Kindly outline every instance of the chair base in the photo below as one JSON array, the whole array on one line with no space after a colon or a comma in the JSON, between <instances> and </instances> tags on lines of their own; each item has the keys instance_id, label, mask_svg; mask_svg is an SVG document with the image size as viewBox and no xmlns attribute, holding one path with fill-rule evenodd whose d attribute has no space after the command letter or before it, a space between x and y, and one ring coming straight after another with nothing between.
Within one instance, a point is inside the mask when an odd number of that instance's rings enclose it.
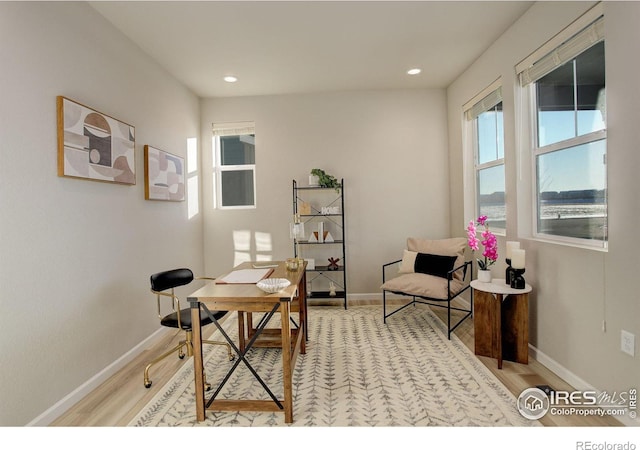
<instances>
[{"instance_id":1,"label":"chair base","mask_svg":"<svg viewBox=\"0 0 640 450\"><path fill-rule=\"evenodd\" d=\"M398 292L389 291L391 293L408 297L412 297L412 300L387 314L386 309L386 297L387 291L383 291L383 323L386 323L387 318L408 307L417 303L447 309L447 334L449 341L451 338L451 333L465 320L470 317L473 317L473 293L471 297L471 303L469 309L452 306L451 303L460 294L469 288L469 286L467 286L454 297L450 299L437 299ZM452 325L451 320L451 310L467 313L462 318Z\"/></svg>"},{"instance_id":2,"label":"chair base","mask_svg":"<svg viewBox=\"0 0 640 450\"><path fill-rule=\"evenodd\" d=\"M186 339L180 341L176 346L154 359L145 367L144 374L144 384L145 388L150 388L152 384L149 374L149 371L152 366L177 351L179 359L184 359L185 356L193 357L192 331L188 330L186 333ZM229 361L233 361L235 357L232 352L229 344L225 342L206 340L201 341L205 344L227 346L228 357ZM206 390L210 390L210 385L205 382ZM186 346L186 356L183 350Z\"/></svg>"}]
</instances>

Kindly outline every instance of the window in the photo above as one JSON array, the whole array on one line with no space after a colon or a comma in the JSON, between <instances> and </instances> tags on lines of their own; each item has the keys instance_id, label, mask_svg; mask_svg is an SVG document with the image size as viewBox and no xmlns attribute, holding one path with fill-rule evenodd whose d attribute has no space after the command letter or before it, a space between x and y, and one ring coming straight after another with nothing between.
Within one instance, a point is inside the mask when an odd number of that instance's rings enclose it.
<instances>
[{"instance_id":1,"label":"window","mask_svg":"<svg viewBox=\"0 0 640 450\"><path fill-rule=\"evenodd\" d=\"M255 179L255 125L251 122L244 123L222 124L214 124L213 130L214 138L213 149L215 154L213 159L214 163L214 196L218 208L225 209L255 208L256 202Z\"/></svg>"},{"instance_id":2,"label":"window","mask_svg":"<svg viewBox=\"0 0 640 450\"><path fill-rule=\"evenodd\" d=\"M605 98L605 54L602 16L521 73L521 79L526 86L529 81L533 116L533 152L535 211L535 235L606 248L607 238L606 117Z\"/></svg>"},{"instance_id":3,"label":"window","mask_svg":"<svg viewBox=\"0 0 640 450\"><path fill-rule=\"evenodd\" d=\"M487 216L493 230L506 232L505 174L504 167L504 135L501 87L495 88L495 83L490 87L491 93L482 96L482 100L475 102L470 102L472 106L466 109L465 114L467 121L472 121L472 138L474 163L475 209L474 213L475 217L483 215Z\"/></svg>"}]
</instances>

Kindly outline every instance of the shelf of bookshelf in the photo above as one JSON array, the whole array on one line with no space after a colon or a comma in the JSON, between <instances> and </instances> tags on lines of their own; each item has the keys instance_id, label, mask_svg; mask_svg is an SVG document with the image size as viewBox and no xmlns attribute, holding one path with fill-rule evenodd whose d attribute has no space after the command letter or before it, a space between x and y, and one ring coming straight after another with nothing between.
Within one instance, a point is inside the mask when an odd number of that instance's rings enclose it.
<instances>
[{"instance_id":1,"label":"shelf of bookshelf","mask_svg":"<svg viewBox=\"0 0 640 450\"><path fill-rule=\"evenodd\" d=\"M345 270L344 266L338 266L338 269L329 269L329 265L326 265L322 266L317 266L313 269L307 269L307 272L344 272Z\"/></svg>"}]
</instances>

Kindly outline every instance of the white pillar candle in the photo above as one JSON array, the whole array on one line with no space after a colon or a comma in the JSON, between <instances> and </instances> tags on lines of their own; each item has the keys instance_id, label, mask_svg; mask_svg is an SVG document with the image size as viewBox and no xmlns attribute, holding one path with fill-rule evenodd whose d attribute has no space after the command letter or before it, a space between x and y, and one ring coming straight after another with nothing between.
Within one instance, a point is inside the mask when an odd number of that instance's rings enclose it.
<instances>
[{"instance_id":1,"label":"white pillar candle","mask_svg":"<svg viewBox=\"0 0 640 450\"><path fill-rule=\"evenodd\" d=\"M506 244L506 259L512 259L512 251L515 249L519 249L520 247L520 242L514 241L507 241Z\"/></svg>"},{"instance_id":2,"label":"white pillar candle","mask_svg":"<svg viewBox=\"0 0 640 450\"><path fill-rule=\"evenodd\" d=\"M515 269L524 269L525 267L525 250L519 249L513 249L512 251L511 266Z\"/></svg>"}]
</instances>

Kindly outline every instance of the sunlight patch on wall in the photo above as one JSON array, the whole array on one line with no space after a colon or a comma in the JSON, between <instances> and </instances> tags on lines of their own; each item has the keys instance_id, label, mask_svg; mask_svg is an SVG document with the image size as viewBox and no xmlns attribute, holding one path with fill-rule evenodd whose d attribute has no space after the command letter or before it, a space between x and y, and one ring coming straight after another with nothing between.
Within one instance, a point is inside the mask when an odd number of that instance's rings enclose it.
<instances>
[{"instance_id":1,"label":"sunlight patch on wall","mask_svg":"<svg viewBox=\"0 0 640 450\"><path fill-rule=\"evenodd\" d=\"M253 232L249 230L233 230L234 254L234 266L249 261L271 261L273 257L271 252L273 251L272 237L271 233L261 232Z\"/></svg>"},{"instance_id":2,"label":"sunlight patch on wall","mask_svg":"<svg viewBox=\"0 0 640 450\"><path fill-rule=\"evenodd\" d=\"M234 254L234 267L242 263L251 260L251 231L247 230L233 230Z\"/></svg>"},{"instance_id":3,"label":"sunlight patch on wall","mask_svg":"<svg viewBox=\"0 0 640 450\"><path fill-rule=\"evenodd\" d=\"M255 232L256 252L261 253L268 252L272 252L272 241L270 233L260 232Z\"/></svg>"},{"instance_id":4,"label":"sunlight patch on wall","mask_svg":"<svg viewBox=\"0 0 640 450\"><path fill-rule=\"evenodd\" d=\"M259 232L255 232L255 236L256 258L257 261L272 261L272 255L271 253L273 249L271 233Z\"/></svg>"},{"instance_id":5,"label":"sunlight patch on wall","mask_svg":"<svg viewBox=\"0 0 640 450\"><path fill-rule=\"evenodd\" d=\"M188 219L191 219L199 214L199 188L198 165L198 159L197 138L187 138L187 184L188 194L187 198L188 206Z\"/></svg>"},{"instance_id":6,"label":"sunlight patch on wall","mask_svg":"<svg viewBox=\"0 0 640 450\"><path fill-rule=\"evenodd\" d=\"M235 252L234 255L234 267L245 262L251 261L250 253L244 252Z\"/></svg>"},{"instance_id":7,"label":"sunlight patch on wall","mask_svg":"<svg viewBox=\"0 0 640 450\"><path fill-rule=\"evenodd\" d=\"M197 142L197 138L187 138L187 169L189 174L191 174L198 171L198 159Z\"/></svg>"},{"instance_id":8,"label":"sunlight patch on wall","mask_svg":"<svg viewBox=\"0 0 640 450\"><path fill-rule=\"evenodd\" d=\"M196 174L195 176L189 177L187 181L188 195L188 218L191 219L196 216L199 212L199 200L198 191L199 193L198 177Z\"/></svg>"}]
</instances>

